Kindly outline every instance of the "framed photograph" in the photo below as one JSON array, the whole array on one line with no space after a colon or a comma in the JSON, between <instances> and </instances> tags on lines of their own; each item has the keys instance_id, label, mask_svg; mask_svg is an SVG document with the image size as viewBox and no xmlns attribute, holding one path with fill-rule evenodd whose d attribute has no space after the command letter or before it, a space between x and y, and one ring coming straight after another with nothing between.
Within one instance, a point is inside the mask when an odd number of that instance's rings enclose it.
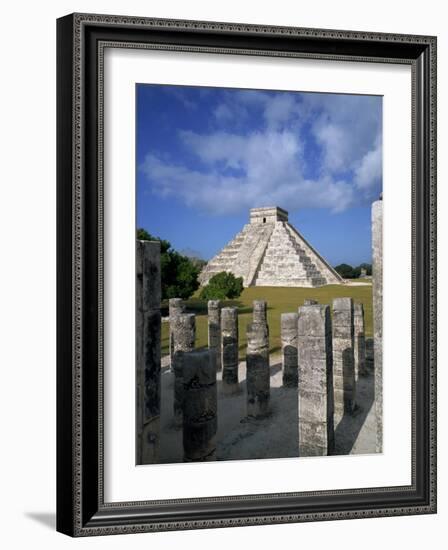
<instances>
[{"instance_id":1,"label":"framed photograph","mask_svg":"<svg viewBox=\"0 0 448 550\"><path fill-rule=\"evenodd\" d=\"M58 385L57 530L72 536L79 536L436 513L436 37L84 14L72 14L57 20L58 262Z\"/></svg>"}]
</instances>

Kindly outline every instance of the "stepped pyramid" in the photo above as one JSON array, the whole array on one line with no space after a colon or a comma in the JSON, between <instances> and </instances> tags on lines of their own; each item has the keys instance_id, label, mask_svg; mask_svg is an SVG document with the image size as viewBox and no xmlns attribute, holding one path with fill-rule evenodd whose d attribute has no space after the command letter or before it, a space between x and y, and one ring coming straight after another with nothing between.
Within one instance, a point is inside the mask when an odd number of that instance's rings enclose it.
<instances>
[{"instance_id":1,"label":"stepped pyramid","mask_svg":"<svg viewBox=\"0 0 448 550\"><path fill-rule=\"evenodd\" d=\"M201 272L199 278L201 285L206 285L211 277L217 273L224 271L231 272L237 277L243 277L244 286L316 287L328 284L340 284L344 281L340 276L318 253L288 221L288 212L278 207L264 207L250 209L250 222L222 249L220 253L210 260Z\"/></svg>"}]
</instances>

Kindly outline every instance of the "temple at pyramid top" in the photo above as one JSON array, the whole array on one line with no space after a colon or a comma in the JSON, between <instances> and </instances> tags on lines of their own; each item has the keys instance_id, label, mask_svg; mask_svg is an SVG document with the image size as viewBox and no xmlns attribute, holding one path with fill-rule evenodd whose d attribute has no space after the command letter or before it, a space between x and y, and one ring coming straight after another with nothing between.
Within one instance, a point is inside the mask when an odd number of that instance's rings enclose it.
<instances>
[{"instance_id":1,"label":"temple at pyramid top","mask_svg":"<svg viewBox=\"0 0 448 550\"><path fill-rule=\"evenodd\" d=\"M277 221L288 221L288 212L278 207L261 207L259 208L254 208L250 209L250 223L273 223Z\"/></svg>"},{"instance_id":2,"label":"temple at pyramid top","mask_svg":"<svg viewBox=\"0 0 448 550\"><path fill-rule=\"evenodd\" d=\"M288 212L278 206L254 208L250 210L250 222L213 258L206 264L199 277L201 285L206 285L212 276L223 271L231 272L238 277L242 277L244 286L315 287L330 284L341 284L343 279L288 221Z\"/></svg>"}]
</instances>

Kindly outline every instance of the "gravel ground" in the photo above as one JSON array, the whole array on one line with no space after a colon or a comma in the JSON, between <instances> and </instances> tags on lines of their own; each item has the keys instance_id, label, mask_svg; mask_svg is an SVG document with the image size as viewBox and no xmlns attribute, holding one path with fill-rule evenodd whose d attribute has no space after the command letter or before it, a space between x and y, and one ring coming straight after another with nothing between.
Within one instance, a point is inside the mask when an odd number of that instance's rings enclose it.
<instances>
[{"instance_id":1,"label":"gravel ground","mask_svg":"<svg viewBox=\"0 0 448 550\"><path fill-rule=\"evenodd\" d=\"M271 357L271 375L270 416L261 420L247 419L246 414L246 369L245 362L241 362L239 366L240 393L230 396L223 396L221 390L221 373L218 373L218 414L217 459L220 460L294 457L298 456L297 434L298 430L297 405L297 389L283 388L282 383L282 370L279 356ZM373 397L374 378L371 374L359 379L357 387L357 408L352 416L344 416L337 426L335 432L336 454L370 454L375 452L375 421ZM173 376L169 367L169 357L164 357L162 364L162 395L160 463L182 462L182 430L174 426L173 411Z\"/></svg>"}]
</instances>

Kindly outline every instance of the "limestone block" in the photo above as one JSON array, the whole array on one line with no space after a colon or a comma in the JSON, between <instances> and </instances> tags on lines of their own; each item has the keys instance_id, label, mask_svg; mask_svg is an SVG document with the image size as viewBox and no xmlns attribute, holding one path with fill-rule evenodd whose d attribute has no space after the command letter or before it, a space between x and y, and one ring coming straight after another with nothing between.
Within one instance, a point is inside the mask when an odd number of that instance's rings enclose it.
<instances>
[{"instance_id":1,"label":"limestone block","mask_svg":"<svg viewBox=\"0 0 448 550\"><path fill-rule=\"evenodd\" d=\"M298 379L298 351L297 346L298 330L297 326L298 320L298 313L283 313L281 316L281 333L282 355L283 385L286 387L297 387Z\"/></svg>"},{"instance_id":2,"label":"limestone block","mask_svg":"<svg viewBox=\"0 0 448 550\"><path fill-rule=\"evenodd\" d=\"M247 326L246 380L247 396L247 415L250 417L263 417L267 415L269 411L270 387L269 348L269 343L267 327L266 323L252 323Z\"/></svg>"},{"instance_id":3,"label":"limestone block","mask_svg":"<svg viewBox=\"0 0 448 550\"><path fill-rule=\"evenodd\" d=\"M183 366L183 436L184 462L216 460L217 405L216 364L215 352L211 350L194 350L183 354L184 361Z\"/></svg>"},{"instance_id":4,"label":"limestone block","mask_svg":"<svg viewBox=\"0 0 448 550\"><path fill-rule=\"evenodd\" d=\"M159 458L160 422L161 380L161 317L160 308L161 286L160 255L160 243L149 241L137 241L136 248L136 451L138 464L157 463Z\"/></svg>"},{"instance_id":5,"label":"limestone block","mask_svg":"<svg viewBox=\"0 0 448 550\"><path fill-rule=\"evenodd\" d=\"M299 456L315 456L332 454L334 450L334 423L332 338L330 308L326 305L307 305L299 308L298 319L298 392Z\"/></svg>"},{"instance_id":6,"label":"limestone block","mask_svg":"<svg viewBox=\"0 0 448 550\"><path fill-rule=\"evenodd\" d=\"M372 204L372 274L373 308L374 348L375 402L377 435L376 452L382 452L383 428L382 429L383 418L382 375L382 359L383 307L382 303L383 299L383 204L381 199Z\"/></svg>"},{"instance_id":7,"label":"limestone block","mask_svg":"<svg viewBox=\"0 0 448 550\"><path fill-rule=\"evenodd\" d=\"M367 374L373 374L374 372L374 339L375 338L371 337L365 339L366 349L366 368Z\"/></svg>"},{"instance_id":8,"label":"limestone block","mask_svg":"<svg viewBox=\"0 0 448 550\"><path fill-rule=\"evenodd\" d=\"M354 303L354 350L355 372L355 380L358 381L359 376L363 376L367 375L366 360L365 326L363 303Z\"/></svg>"},{"instance_id":9,"label":"limestone block","mask_svg":"<svg viewBox=\"0 0 448 550\"><path fill-rule=\"evenodd\" d=\"M222 365L222 387L224 393L233 393L237 392L239 388L238 377L238 311L236 307L226 307L221 310L221 333Z\"/></svg>"},{"instance_id":10,"label":"limestone block","mask_svg":"<svg viewBox=\"0 0 448 550\"><path fill-rule=\"evenodd\" d=\"M298 331L299 343L300 341L300 336L312 336L316 337L321 336L326 336L328 328L326 324L322 322L321 316L316 313L316 306L303 306L299 308L298 323ZM326 344L319 340L314 341L310 340L307 345L317 346L322 344L325 348ZM309 312L304 308L313 308ZM301 310L305 314L300 315ZM306 348L302 352L306 352Z\"/></svg>"},{"instance_id":11,"label":"limestone block","mask_svg":"<svg viewBox=\"0 0 448 550\"><path fill-rule=\"evenodd\" d=\"M337 298L333 300L333 360L334 394L335 428L345 414L350 414L354 411L356 389L354 355L354 332L353 309L353 300L350 298Z\"/></svg>"},{"instance_id":12,"label":"limestone block","mask_svg":"<svg viewBox=\"0 0 448 550\"><path fill-rule=\"evenodd\" d=\"M175 317L174 326L174 332L175 336L174 347L173 362L172 366L174 375L174 413L175 423L179 425L182 423L183 384L183 375L185 359L184 356L186 352L191 352L194 348L196 331L195 314L182 313Z\"/></svg>"},{"instance_id":13,"label":"limestone block","mask_svg":"<svg viewBox=\"0 0 448 550\"><path fill-rule=\"evenodd\" d=\"M221 371L222 367L221 362L221 357L222 353L221 348L221 304L219 300L208 300L208 345L209 349L214 351L217 364L216 367L217 371Z\"/></svg>"},{"instance_id":14,"label":"limestone block","mask_svg":"<svg viewBox=\"0 0 448 550\"><path fill-rule=\"evenodd\" d=\"M175 320L178 315L185 312L185 304L181 298L170 298L169 301L169 309L170 331L169 335L170 341L169 343L170 347L170 360L171 366L173 361L174 347L174 342L175 334L174 336L175 324Z\"/></svg>"},{"instance_id":15,"label":"limestone block","mask_svg":"<svg viewBox=\"0 0 448 550\"><path fill-rule=\"evenodd\" d=\"M160 310L153 310L144 314L143 357L144 379L144 423L154 417L159 416L160 412L161 386L161 317Z\"/></svg>"},{"instance_id":16,"label":"limestone block","mask_svg":"<svg viewBox=\"0 0 448 550\"><path fill-rule=\"evenodd\" d=\"M137 286L140 297L138 300L139 306L142 311L148 311L152 309L159 309L161 300L160 263L160 243L157 241L137 241L136 248L136 275L138 282Z\"/></svg>"},{"instance_id":17,"label":"limestone block","mask_svg":"<svg viewBox=\"0 0 448 550\"><path fill-rule=\"evenodd\" d=\"M253 323L267 324L267 302L263 300L254 300L253 303Z\"/></svg>"}]
</instances>

